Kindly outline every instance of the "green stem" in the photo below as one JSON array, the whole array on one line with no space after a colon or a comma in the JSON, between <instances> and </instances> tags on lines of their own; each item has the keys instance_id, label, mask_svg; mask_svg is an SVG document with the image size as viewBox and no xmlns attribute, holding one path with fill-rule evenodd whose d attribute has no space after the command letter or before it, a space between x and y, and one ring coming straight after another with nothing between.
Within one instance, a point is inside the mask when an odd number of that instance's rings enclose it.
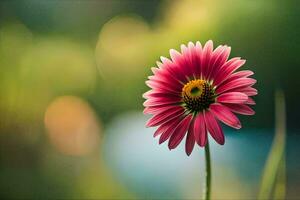
<instances>
[{"instance_id":1,"label":"green stem","mask_svg":"<svg viewBox=\"0 0 300 200\"><path fill-rule=\"evenodd\" d=\"M206 200L210 200L211 194L211 163L210 154L209 143L207 140L207 143L205 147L205 158L206 170L205 168L206 172L205 176L206 178L206 183L204 189L204 199Z\"/></svg>"}]
</instances>

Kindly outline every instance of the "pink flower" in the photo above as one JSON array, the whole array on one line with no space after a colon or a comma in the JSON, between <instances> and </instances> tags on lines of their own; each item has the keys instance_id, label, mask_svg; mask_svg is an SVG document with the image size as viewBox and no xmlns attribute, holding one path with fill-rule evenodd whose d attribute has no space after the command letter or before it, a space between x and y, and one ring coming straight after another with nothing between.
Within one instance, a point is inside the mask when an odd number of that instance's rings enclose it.
<instances>
[{"instance_id":1,"label":"pink flower","mask_svg":"<svg viewBox=\"0 0 300 200\"><path fill-rule=\"evenodd\" d=\"M246 62L238 56L228 60L231 48L225 45L220 45L213 51L213 42L210 40L202 47L200 42L196 42L196 46L191 42L186 46L181 44L181 53L172 49L170 50L171 60L161 56L161 62L157 62L158 68L152 68L153 74L145 83L152 89L143 95L146 100L143 105L145 106L144 113L153 115L151 119L147 122L147 127L158 127L153 136L160 136L159 141L160 144L168 140L168 146L170 150L176 148L186 135L186 154L190 155L194 147L195 143L202 147L206 145L209 133L216 142L223 145L225 141L224 134L219 121L236 129L241 129L241 124L235 113L246 115L253 115L254 111L248 106L256 104L251 97L257 94L257 90L252 87L257 81L252 78L248 78L254 73L248 70L236 71Z\"/></svg>"}]
</instances>

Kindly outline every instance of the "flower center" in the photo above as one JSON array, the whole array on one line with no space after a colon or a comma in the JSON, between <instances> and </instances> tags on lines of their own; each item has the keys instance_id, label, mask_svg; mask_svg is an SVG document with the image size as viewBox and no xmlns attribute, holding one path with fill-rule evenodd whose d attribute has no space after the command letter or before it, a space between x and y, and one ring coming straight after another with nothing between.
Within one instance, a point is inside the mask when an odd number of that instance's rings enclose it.
<instances>
[{"instance_id":1,"label":"flower center","mask_svg":"<svg viewBox=\"0 0 300 200\"><path fill-rule=\"evenodd\" d=\"M197 80L192 80L185 84L183 88L182 89L182 96L185 108L191 112L198 112L207 109L211 103L215 102L215 94L214 89L211 84L210 85L207 81L200 79L195 79Z\"/></svg>"}]
</instances>

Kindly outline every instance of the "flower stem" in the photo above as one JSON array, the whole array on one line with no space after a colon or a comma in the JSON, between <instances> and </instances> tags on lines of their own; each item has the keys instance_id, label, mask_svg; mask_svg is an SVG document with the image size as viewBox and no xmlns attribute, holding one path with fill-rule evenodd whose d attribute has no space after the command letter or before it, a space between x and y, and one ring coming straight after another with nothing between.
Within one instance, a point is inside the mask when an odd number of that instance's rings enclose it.
<instances>
[{"instance_id":1,"label":"flower stem","mask_svg":"<svg viewBox=\"0 0 300 200\"><path fill-rule=\"evenodd\" d=\"M204 190L204 199L206 200L210 200L211 192L211 163L210 154L209 143L207 140L207 143L205 147L205 154L206 174L205 173L206 180Z\"/></svg>"}]
</instances>

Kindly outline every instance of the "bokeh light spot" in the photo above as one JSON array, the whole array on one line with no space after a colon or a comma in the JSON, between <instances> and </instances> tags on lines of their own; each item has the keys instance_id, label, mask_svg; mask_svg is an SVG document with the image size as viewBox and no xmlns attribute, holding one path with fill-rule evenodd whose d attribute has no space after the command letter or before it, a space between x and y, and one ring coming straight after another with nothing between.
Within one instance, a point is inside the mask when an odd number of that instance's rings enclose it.
<instances>
[{"instance_id":1,"label":"bokeh light spot","mask_svg":"<svg viewBox=\"0 0 300 200\"><path fill-rule=\"evenodd\" d=\"M48 107L46 111L44 120L45 124L51 143L55 146L57 150L64 154L71 155L78 155L76 156L86 155L96 151L100 141L101 128L96 116L91 108L88 103L81 99L77 97L73 96L62 96L54 100Z\"/></svg>"}]
</instances>

